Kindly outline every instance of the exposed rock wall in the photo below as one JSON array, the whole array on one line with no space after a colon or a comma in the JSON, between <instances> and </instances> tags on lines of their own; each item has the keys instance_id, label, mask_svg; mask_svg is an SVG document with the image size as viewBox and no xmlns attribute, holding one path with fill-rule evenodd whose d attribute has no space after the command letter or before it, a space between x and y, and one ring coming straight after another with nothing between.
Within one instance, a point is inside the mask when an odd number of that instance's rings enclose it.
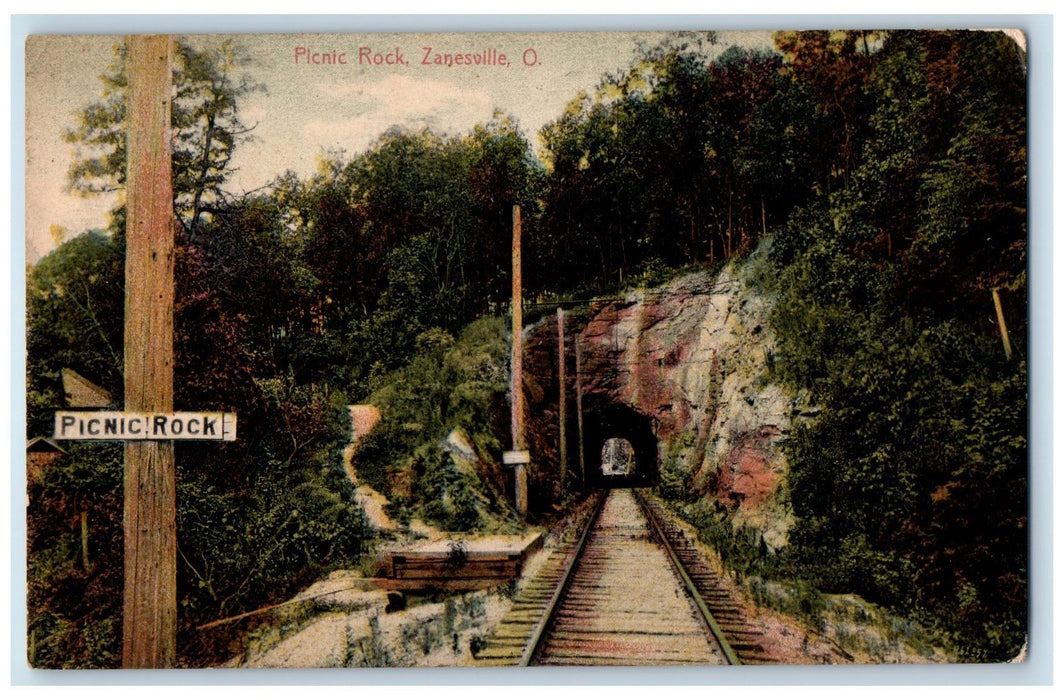
<instances>
[{"instance_id":1,"label":"exposed rock wall","mask_svg":"<svg viewBox=\"0 0 1064 700\"><path fill-rule=\"evenodd\" d=\"M611 402L622 404L648 418L658 442L658 462L662 483L676 482L689 493L714 498L732 510L735 520L762 530L768 546L775 548L784 544L790 516L778 493L788 468L780 448L798 411L796 400L771 380L770 369L775 343L769 322L773 299L759 292L751 280L763 266L767 250L760 250L742 262L729 264L718 273L695 272L658 288L631 292L622 300L595 305L579 333L586 410ZM544 387L544 377L556 370L532 362L533 403L556 403L556 387ZM532 331L532 349L552 344L553 322ZM549 442L558 430L547 423L536 429ZM545 414L554 420L548 405Z\"/></svg>"},{"instance_id":2,"label":"exposed rock wall","mask_svg":"<svg viewBox=\"0 0 1064 700\"><path fill-rule=\"evenodd\" d=\"M273 668L413 667L471 666L473 662L472 652L498 623L511 603L504 590L472 592L449 596L438 602L426 602L401 611L388 612L386 592L377 590L360 591L361 579L352 572L337 571L302 594L303 604L284 609L282 618L274 624L264 625L254 633L246 653L226 664L233 667Z\"/></svg>"}]
</instances>

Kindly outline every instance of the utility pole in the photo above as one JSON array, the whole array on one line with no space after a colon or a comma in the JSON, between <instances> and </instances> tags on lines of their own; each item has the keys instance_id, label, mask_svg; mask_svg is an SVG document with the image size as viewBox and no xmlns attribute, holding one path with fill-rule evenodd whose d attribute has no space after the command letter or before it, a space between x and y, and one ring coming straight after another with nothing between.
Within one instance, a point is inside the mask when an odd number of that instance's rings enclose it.
<instances>
[{"instance_id":1,"label":"utility pole","mask_svg":"<svg viewBox=\"0 0 1064 700\"><path fill-rule=\"evenodd\" d=\"M1004 315L999 293L997 288L992 288L992 296L997 318L1000 334L1002 338L1006 359L1011 361L1012 350Z\"/></svg>"},{"instance_id":2,"label":"utility pole","mask_svg":"<svg viewBox=\"0 0 1064 700\"><path fill-rule=\"evenodd\" d=\"M125 336L124 345L125 410L167 413L173 410L174 231L170 144L171 116L171 37L163 35L127 37L128 103ZM125 442L124 533L123 666L127 668L168 668L176 665L176 513L174 447L172 440L129 441Z\"/></svg>"},{"instance_id":3,"label":"utility pole","mask_svg":"<svg viewBox=\"0 0 1064 700\"><path fill-rule=\"evenodd\" d=\"M559 418L559 451L560 473L560 490L563 497L567 490L567 452L566 429L567 408L566 403L565 330L564 309L559 306L556 313L557 319L558 362L559 400L558 414Z\"/></svg>"},{"instance_id":4,"label":"utility pole","mask_svg":"<svg viewBox=\"0 0 1064 700\"><path fill-rule=\"evenodd\" d=\"M581 478L581 484L586 487L587 479L587 475L585 463L585 455L582 398L583 391L582 384L582 361L580 338L578 333L574 338L575 350L575 384L578 438L578 449L579 463Z\"/></svg>"},{"instance_id":5,"label":"utility pole","mask_svg":"<svg viewBox=\"0 0 1064 700\"><path fill-rule=\"evenodd\" d=\"M522 381L523 369L523 333L521 255L521 217L519 205L513 205L512 216L512 331L511 382L511 424L513 451L517 453L527 450L525 438L523 387ZM524 462L520 461L513 462L515 479L515 502L518 513L522 516L527 514L528 499L527 476L527 457Z\"/></svg>"}]
</instances>

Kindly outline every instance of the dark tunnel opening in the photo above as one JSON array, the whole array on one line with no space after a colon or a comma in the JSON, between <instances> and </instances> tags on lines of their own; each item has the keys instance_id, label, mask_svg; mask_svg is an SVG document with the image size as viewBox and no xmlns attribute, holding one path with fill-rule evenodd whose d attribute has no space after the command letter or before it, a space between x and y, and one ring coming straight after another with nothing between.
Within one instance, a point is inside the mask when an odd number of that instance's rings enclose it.
<instances>
[{"instance_id":1,"label":"dark tunnel opening","mask_svg":"<svg viewBox=\"0 0 1064 700\"><path fill-rule=\"evenodd\" d=\"M656 484L659 476L658 453L658 441L652 429L651 419L625 405L609 401L595 401L590 397L585 407L584 426L584 455L587 474L587 486L591 488L613 488L648 487ZM623 440L630 444L634 465L628 466L626 473L603 473L603 448L611 439L615 441ZM606 472L611 471L607 464Z\"/></svg>"}]
</instances>

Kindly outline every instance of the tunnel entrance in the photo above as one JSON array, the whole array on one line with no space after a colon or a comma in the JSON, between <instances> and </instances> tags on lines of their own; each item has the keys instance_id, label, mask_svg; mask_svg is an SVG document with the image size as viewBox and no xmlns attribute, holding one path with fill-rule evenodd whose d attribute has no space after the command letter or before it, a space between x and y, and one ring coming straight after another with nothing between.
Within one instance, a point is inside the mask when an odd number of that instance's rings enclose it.
<instances>
[{"instance_id":1,"label":"tunnel entrance","mask_svg":"<svg viewBox=\"0 0 1064 700\"><path fill-rule=\"evenodd\" d=\"M658 444L652 428L650 419L625 405L608 401L599 402L589 401L585 407L584 426L584 456L587 467L588 486L595 488L619 488L653 486L658 481Z\"/></svg>"},{"instance_id":2,"label":"tunnel entrance","mask_svg":"<svg viewBox=\"0 0 1064 700\"><path fill-rule=\"evenodd\" d=\"M601 471L604 476L628 475L634 470L635 462L634 449L626 438L609 438L604 443L601 454Z\"/></svg>"}]
</instances>

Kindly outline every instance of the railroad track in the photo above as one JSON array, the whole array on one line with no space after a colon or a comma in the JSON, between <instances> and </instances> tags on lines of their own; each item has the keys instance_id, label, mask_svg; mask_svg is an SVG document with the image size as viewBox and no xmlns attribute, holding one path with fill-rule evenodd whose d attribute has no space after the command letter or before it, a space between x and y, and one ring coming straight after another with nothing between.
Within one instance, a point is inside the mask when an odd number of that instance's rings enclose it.
<instances>
[{"instance_id":1,"label":"railroad track","mask_svg":"<svg viewBox=\"0 0 1064 700\"><path fill-rule=\"evenodd\" d=\"M761 645L757 631L743 618L741 607L720 583L697 550L666 515L660 505L635 490L619 489L598 494L590 514L572 539L557 549L517 596L511 610L476 657L481 665L710 665L771 662Z\"/></svg>"},{"instance_id":2,"label":"railroad track","mask_svg":"<svg viewBox=\"0 0 1064 700\"><path fill-rule=\"evenodd\" d=\"M640 493L639 498L642 507L656 527L661 540L668 543L668 550L677 560L677 566L691 582L697 594L697 599L703 604L717 628L716 633L726 640L741 664L762 664L781 663L765 647L761 631L748 619L744 606L723 583L694 543L689 540L683 530L665 512L660 502Z\"/></svg>"}]
</instances>

